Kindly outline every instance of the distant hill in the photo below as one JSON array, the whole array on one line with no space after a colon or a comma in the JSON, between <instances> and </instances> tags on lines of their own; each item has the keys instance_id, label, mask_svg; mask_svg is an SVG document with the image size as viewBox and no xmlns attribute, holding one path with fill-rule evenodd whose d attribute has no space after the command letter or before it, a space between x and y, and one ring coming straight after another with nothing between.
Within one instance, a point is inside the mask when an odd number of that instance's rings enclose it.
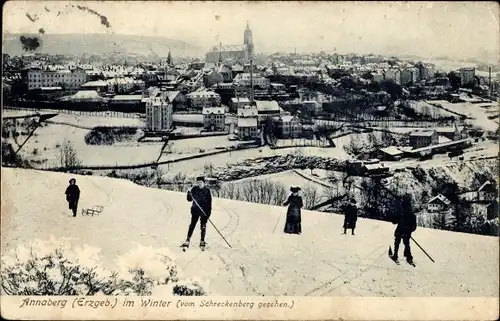
<instances>
[{"instance_id":1,"label":"distant hill","mask_svg":"<svg viewBox=\"0 0 500 321\"><path fill-rule=\"evenodd\" d=\"M88 54L98 54L102 55L115 53L128 54L149 55L153 53L163 57L168 55L169 49L173 56L182 57L197 57L205 55L202 48L183 41L168 38L127 35L93 34L39 34L35 35L23 34L3 34L3 52L12 55L19 55L27 53L23 48L20 39L21 36L28 37L38 37L40 45L34 52L53 54L73 55Z\"/></svg>"}]
</instances>

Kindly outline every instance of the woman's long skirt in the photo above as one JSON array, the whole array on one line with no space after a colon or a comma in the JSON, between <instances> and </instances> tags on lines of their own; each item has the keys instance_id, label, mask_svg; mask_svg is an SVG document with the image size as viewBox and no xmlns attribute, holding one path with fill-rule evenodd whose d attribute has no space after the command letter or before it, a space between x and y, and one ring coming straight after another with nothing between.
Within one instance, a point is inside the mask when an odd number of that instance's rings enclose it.
<instances>
[{"instance_id":1,"label":"woman's long skirt","mask_svg":"<svg viewBox=\"0 0 500 321\"><path fill-rule=\"evenodd\" d=\"M287 213L286 224L285 222L284 232L290 234L301 234L302 230L301 229L301 213L300 208L293 207L289 207Z\"/></svg>"}]
</instances>

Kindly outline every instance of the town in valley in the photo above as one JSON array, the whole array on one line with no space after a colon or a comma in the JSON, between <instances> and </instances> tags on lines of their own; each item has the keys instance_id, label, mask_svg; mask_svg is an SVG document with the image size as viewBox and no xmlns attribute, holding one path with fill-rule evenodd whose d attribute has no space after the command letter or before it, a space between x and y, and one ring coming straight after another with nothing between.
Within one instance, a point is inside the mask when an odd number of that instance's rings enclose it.
<instances>
[{"instance_id":1,"label":"town in valley","mask_svg":"<svg viewBox=\"0 0 500 321\"><path fill-rule=\"evenodd\" d=\"M299 237L314 237L314 229L331 224L327 219L342 217L345 204L356 203L359 218L355 236L343 236L348 247L383 222L386 246L377 250L382 254L393 241L391 217L401 209L401 200L408 196L417 220L416 240L431 254L424 253L412 243L418 270L425 263L439 265L428 260L440 243L467 234L473 244L499 237L498 198L499 62L472 56L462 57L422 54L408 47L406 52L344 51L340 45L318 41L323 50L308 50L295 36L290 38L289 51L274 50L258 15L248 15L231 27L238 37L220 35L205 47L181 38L172 40L105 33L91 37L93 45L85 45L83 36L39 30L37 34L4 33L2 88L2 176L18 179L35 176L22 184L47 184L48 191L74 177L81 190L82 200L93 190L97 196L87 197L85 220L106 222L94 226L102 229L97 237L79 236L96 243L108 236L116 248L103 251L111 257L124 249L119 238L119 221L105 218L120 213L130 239L147 246L159 244L173 248L184 241L184 225L189 222L188 204L179 217L181 237L161 244L168 234L161 216L179 211L174 202L185 202L185 194L202 176L214 199L213 221L227 239L221 239L211 224L207 223L207 255L219 251L208 263L220 273L230 266L234 282L230 287L223 276L208 276L215 289L235 295L404 295L417 296L413 285L388 285L374 290L365 285L344 285L357 280L346 276L341 288L328 281L334 277L318 272L310 278L322 280L308 286L297 274L307 270L304 262L293 268L284 267L283 249L275 249L275 257L263 255L268 243L291 242L269 237L279 214L265 218L267 211L285 212L290 187L299 186L303 202L302 223L304 231ZM259 272L284 283L265 286L257 281L255 269L247 255L258 248L264 261L277 261ZM450 296L458 291L489 297L491 284L481 287L472 282L461 289L443 286L424 295ZM270 231L262 232L244 250L223 247L238 240L238 224L250 233L264 226ZM344 259L364 269L370 268L376 256L360 245L348 251L365 250L361 256ZM50 215L61 224L70 216L63 198L63 206ZM28 229L43 239L56 232L44 230L44 219L37 219L39 226ZM19 204L33 202L27 190L15 198ZM326 249L318 250L325 237L307 245L328 257ZM179 295L196 295L190 286L177 286ZM377 284L378 275L370 269L364 283ZM19 215L43 215L34 207L26 213L16 204ZM72 231L89 229L86 223L70 223ZM328 230L340 239L342 223ZM259 215L251 225L244 226L247 215ZM49 197L65 198L58 186ZM424 231L440 237L419 238L419 231ZM16 223L20 230L31 216L25 216ZM161 201L163 205L149 214L148 208ZM175 194L154 194L148 190L160 190ZM41 207L47 211L57 203L50 202ZM143 210L137 195L145 195ZM171 274L166 278L174 283L178 276ZM303 260L311 253L300 249ZM185 269L196 275L195 265ZM45 6L47 15L56 10ZM484 275L494 274L484 266ZM136 291L123 288L121 294ZM26 235L19 240L30 241ZM192 247L184 255L191 255Z\"/></svg>"}]
</instances>

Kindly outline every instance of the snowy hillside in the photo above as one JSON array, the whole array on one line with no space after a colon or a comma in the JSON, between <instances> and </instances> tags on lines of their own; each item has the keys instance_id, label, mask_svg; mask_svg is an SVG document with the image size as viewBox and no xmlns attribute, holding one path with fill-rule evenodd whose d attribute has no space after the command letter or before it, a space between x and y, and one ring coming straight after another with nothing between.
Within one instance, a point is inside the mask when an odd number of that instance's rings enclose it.
<instances>
[{"instance_id":1,"label":"snowy hillside","mask_svg":"<svg viewBox=\"0 0 500 321\"><path fill-rule=\"evenodd\" d=\"M212 220L233 247L229 248L209 223L207 235L208 248L205 253L198 250L199 225L195 231L191 248L185 254L178 247L185 238L190 217L189 206L184 194L137 186L128 181L101 177L85 176L21 169L2 168L2 254L35 238L46 239L52 235L58 237L75 237L79 245L87 244L101 248L106 264L111 266L117 257L139 244L144 246L169 247L177 255L176 260L185 273L208 281L211 293L222 295L370 296L498 296L499 246L497 238L418 228L413 236L437 262L432 263L413 242L412 249L417 267L412 267L402 261L398 267L387 256L388 247L393 243L394 224L359 218L356 236L341 235L343 219L340 215L303 211L303 235L286 235L282 233L286 208L215 199ZM96 204L105 206L101 216L72 218L63 194L70 177L75 177L82 192L79 206L80 210ZM273 228L279 217L281 221L273 234Z\"/></svg>"}]
</instances>

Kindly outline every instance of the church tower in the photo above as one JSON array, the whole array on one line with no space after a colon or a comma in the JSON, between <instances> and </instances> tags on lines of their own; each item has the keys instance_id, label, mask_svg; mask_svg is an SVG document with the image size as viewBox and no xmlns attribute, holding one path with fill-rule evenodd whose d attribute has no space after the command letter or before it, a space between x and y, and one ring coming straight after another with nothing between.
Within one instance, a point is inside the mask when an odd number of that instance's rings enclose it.
<instances>
[{"instance_id":1,"label":"church tower","mask_svg":"<svg viewBox=\"0 0 500 321\"><path fill-rule=\"evenodd\" d=\"M244 33L244 44L247 45L248 55L248 59L252 59L254 52L254 48L252 36L252 31L251 31L249 26L249 22L247 20L247 25L245 30Z\"/></svg>"}]
</instances>

